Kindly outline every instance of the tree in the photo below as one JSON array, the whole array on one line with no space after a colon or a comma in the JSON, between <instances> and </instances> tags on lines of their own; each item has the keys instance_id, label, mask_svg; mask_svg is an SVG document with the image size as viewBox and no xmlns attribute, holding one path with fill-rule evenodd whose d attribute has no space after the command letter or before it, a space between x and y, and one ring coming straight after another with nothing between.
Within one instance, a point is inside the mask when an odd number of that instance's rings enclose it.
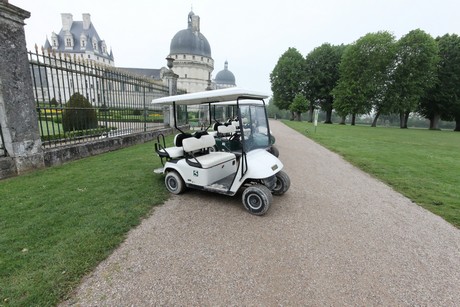
<instances>
[{"instance_id":1,"label":"tree","mask_svg":"<svg viewBox=\"0 0 460 307\"><path fill-rule=\"evenodd\" d=\"M75 131L80 130L93 129L98 127L97 116L96 111L88 100L82 95L78 93L74 93L70 98L66 105L65 109L62 116L62 123L64 132Z\"/></svg>"},{"instance_id":2,"label":"tree","mask_svg":"<svg viewBox=\"0 0 460 307\"><path fill-rule=\"evenodd\" d=\"M306 70L307 74L306 95L311 102L317 101L321 107L326 113L326 118L325 123L331 124L332 122L333 98L332 91L337 84L339 77L339 67L343 53L345 49L345 45L335 46L331 45L328 43L324 43L324 44L316 48L306 56ZM310 109L313 110L313 104L311 104Z\"/></svg>"},{"instance_id":3,"label":"tree","mask_svg":"<svg viewBox=\"0 0 460 307\"><path fill-rule=\"evenodd\" d=\"M438 44L439 54L439 62L437 66L437 78L432 88L428 90L422 98L418 107L418 112L426 118L430 120L430 129L439 129L439 123L440 119L447 120L456 120L456 124L455 131L460 131L460 90L458 86L460 79L460 37L455 34L451 35L447 34L436 38Z\"/></svg>"},{"instance_id":4,"label":"tree","mask_svg":"<svg viewBox=\"0 0 460 307\"><path fill-rule=\"evenodd\" d=\"M375 123L379 115L388 112L390 101L387 96L388 86L390 79L390 72L394 59L395 43L394 36L388 32L368 33L353 44L347 47L344 52L339 68L340 76L338 83L333 92L335 99L334 107L340 116L345 116L352 113L352 125L355 124L356 115L361 114L370 113L373 109L376 113L374 121Z\"/></svg>"},{"instance_id":5,"label":"tree","mask_svg":"<svg viewBox=\"0 0 460 307\"><path fill-rule=\"evenodd\" d=\"M306 76L305 69L305 58L294 48L289 48L279 59L275 67L270 75L271 87L273 94L274 103L280 110L288 110L297 93L304 93Z\"/></svg>"},{"instance_id":6,"label":"tree","mask_svg":"<svg viewBox=\"0 0 460 307\"><path fill-rule=\"evenodd\" d=\"M394 110L400 114L400 128L407 128L407 123L410 113L415 111L422 97L433 85L436 80L436 68L439 61L437 43L430 35L419 29L409 32L398 41L394 69L392 73L392 82L390 91L395 103Z\"/></svg>"},{"instance_id":7,"label":"tree","mask_svg":"<svg viewBox=\"0 0 460 307\"><path fill-rule=\"evenodd\" d=\"M299 121L301 121L301 113L302 113L306 112L309 108L310 102L306 99L304 95L300 93L298 93L295 97L289 108L291 112L295 113L295 119Z\"/></svg>"}]
</instances>

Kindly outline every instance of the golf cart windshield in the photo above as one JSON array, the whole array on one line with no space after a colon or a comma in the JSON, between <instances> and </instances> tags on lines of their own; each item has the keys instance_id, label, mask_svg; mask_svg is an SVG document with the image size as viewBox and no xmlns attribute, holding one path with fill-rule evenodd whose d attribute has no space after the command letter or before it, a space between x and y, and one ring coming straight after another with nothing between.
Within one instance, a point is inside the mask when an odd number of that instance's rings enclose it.
<instances>
[{"instance_id":1,"label":"golf cart windshield","mask_svg":"<svg viewBox=\"0 0 460 307\"><path fill-rule=\"evenodd\" d=\"M266 112L264 105L241 105L239 109L239 113L240 125L242 125L243 136L242 140L243 140L244 151L248 152L252 150L260 148L264 149L270 146L269 139L268 126Z\"/></svg>"}]
</instances>

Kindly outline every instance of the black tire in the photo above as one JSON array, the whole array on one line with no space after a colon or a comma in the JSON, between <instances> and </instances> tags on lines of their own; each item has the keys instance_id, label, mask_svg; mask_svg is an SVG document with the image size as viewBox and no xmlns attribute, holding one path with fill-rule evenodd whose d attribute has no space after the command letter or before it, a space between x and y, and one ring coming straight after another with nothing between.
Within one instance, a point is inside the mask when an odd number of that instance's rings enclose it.
<instances>
[{"instance_id":1,"label":"black tire","mask_svg":"<svg viewBox=\"0 0 460 307\"><path fill-rule=\"evenodd\" d=\"M279 157L279 151L273 144L270 149L270 153L276 157Z\"/></svg>"},{"instance_id":2,"label":"black tire","mask_svg":"<svg viewBox=\"0 0 460 307\"><path fill-rule=\"evenodd\" d=\"M288 175L285 172L281 170L276 175L276 184L272 192L275 195L283 195L289 189L290 185L290 179Z\"/></svg>"},{"instance_id":3,"label":"black tire","mask_svg":"<svg viewBox=\"0 0 460 307\"><path fill-rule=\"evenodd\" d=\"M185 184L183 180L179 174L175 171L169 171L165 177L165 183L166 187L170 193L175 194L179 194L185 191Z\"/></svg>"},{"instance_id":4,"label":"black tire","mask_svg":"<svg viewBox=\"0 0 460 307\"><path fill-rule=\"evenodd\" d=\"M263 185L257 184L259 185L254 185L249 187L245 189L242 195L242 201L245 208L249 212L254 215L262 215L266 213L270 207L273 197L269 189Z\"/></svg>"}]
</instances>

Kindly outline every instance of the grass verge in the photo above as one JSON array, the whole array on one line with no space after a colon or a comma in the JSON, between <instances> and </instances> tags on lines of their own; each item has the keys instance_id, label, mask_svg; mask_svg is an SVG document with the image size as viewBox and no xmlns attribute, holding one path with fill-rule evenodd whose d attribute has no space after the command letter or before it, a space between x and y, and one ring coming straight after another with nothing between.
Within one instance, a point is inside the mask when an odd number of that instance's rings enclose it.
<instances>
[{"instance_id":1,"label":"grass verge","mask_svg":"<svg viewBox=\"0 0 460 307\"><path fill-rule=\"evenodd\" d=\"M152 142L128 148L38 171L18 177L0 181L0 306L53 306L66 297L78 284L81 278L112 252L124 239L127 232L149 214L153 206L163 203L168 196L161 176L153 174L153 169L160 166L160 160L154 155Z\"/></svg>"},{"instance_id":2,"label":"grass verge","mask_svg":"<svg viewBox=\"0 0 460 307\"><path fill-rule=\"evenodd\" d=\"M404 129L380 127L372 128L368 126L333 125L319 124L315 133L315 127L309 123L303 122L283 121L287 125L329 149L339 154L351 163L393 187L397 191L401 193L420 205L443 218L460 229L460 190L458 186L460 182L460 133L451 131L434 131L418 129Z\"/></svg>"}]
</instances>

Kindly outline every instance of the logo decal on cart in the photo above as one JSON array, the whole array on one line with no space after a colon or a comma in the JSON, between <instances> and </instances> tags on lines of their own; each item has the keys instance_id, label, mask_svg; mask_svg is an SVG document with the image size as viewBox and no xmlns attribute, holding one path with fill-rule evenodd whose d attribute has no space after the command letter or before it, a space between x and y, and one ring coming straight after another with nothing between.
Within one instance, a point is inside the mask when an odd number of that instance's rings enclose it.
<instances>
[{"instance_id":1,"label":"logo decal on cart","mask_svg":"<svg viewBox=\"0 0 460 307\"><path fill-rule=\"evenodd\" d=\"M199 172L196 170L193 171L193 176L198 177L199 176Z\"/></svg>"}]
</instances>

